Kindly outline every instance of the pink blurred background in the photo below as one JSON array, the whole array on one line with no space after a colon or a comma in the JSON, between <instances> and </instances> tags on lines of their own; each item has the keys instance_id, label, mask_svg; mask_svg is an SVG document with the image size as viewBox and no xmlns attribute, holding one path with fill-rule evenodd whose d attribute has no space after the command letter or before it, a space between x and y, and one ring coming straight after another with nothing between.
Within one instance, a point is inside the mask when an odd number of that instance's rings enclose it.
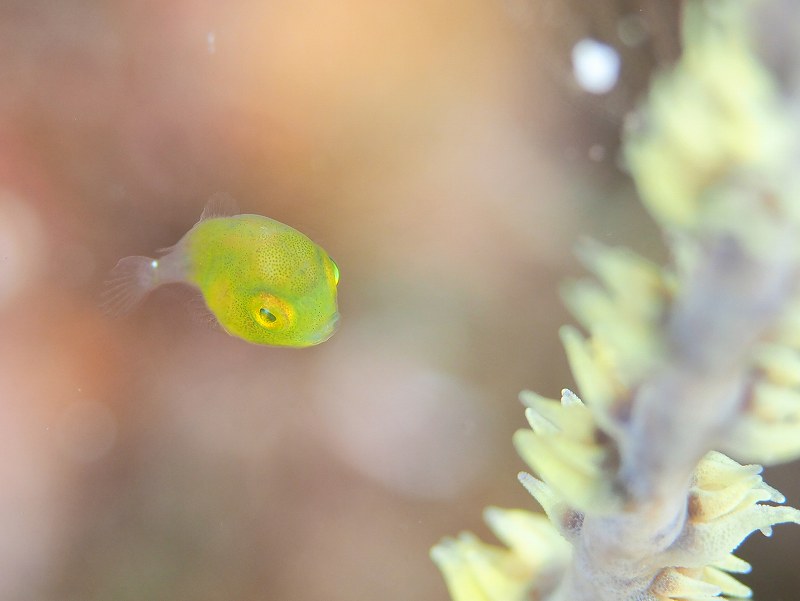
<instances>
[{"instance_id":1,"label":"pink blurred background","mask_svg":"<svg viewBox=\"0 0 800 601\"><path fill-rule=\"evenodd\" d=\"M585 235L663 259L662 243L617 165L619 129L654 69L677 56L676 4L650 1L557 2L413 0L391 3L363 0L118 2L6 0L0 3L0 481L0 599L9 601L242 600L446 600L445 586L426 553L439 538L468 528L491 540L479 516L485 504L537 508L515 480L523 465L513 452L510 435L525 422L516 394L525 387L553 397L572 382L556 334L569 319L558 298L559 281L583 274L570 249ZM207 198L220 190L237 198L243 211L264 214L295 226L327 249L340 265L340 330L322 346L301 350L254 347L197 321L188 288L160 288L130 317L109 320L98 308L103 279L119 258L171 245L195 223ZM753 540L742 553L757 565L748 580L762 599L797 599L800 582L787 549L800 547L799 529L779 527L774 541ZM623 57L620 83L606 96L587 95L573 81L569 55L573 43L588 36L613 44ZM768 471L768 481L800 504L796 466ZM621 22L639 28L640 37L621 35Z\"/></svg>"}]
</instances>

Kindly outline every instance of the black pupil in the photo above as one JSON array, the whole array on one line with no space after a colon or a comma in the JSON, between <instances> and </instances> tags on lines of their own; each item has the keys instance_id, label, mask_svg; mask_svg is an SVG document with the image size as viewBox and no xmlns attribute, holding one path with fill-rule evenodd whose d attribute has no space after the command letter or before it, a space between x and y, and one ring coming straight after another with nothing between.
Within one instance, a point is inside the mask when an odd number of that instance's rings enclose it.
<instances>
[{"instance_id":1,"label":"black pupil","mask_svg":"<svg viewBox=\"0 0 800 601\"><path fill-rule=\"evenodd\" d=\"M270 322L275 322L277 318L276 317L276 316L267 309L265 308L261 308L260 311L261 316L266 320Z\"/></svg>"}]
</instances>

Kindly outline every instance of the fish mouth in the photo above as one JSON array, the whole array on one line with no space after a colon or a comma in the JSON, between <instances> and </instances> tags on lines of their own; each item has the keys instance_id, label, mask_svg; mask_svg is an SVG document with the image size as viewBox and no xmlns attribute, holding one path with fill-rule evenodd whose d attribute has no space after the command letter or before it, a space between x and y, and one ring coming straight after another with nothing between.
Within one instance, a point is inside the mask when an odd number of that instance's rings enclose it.
<instances>
[{"instance_id":1,"label":"fish mouth","mask_svg":"<svg viewBox=\"0 0 800 601\"><path fill-rule=\"evenodd\" d=\"M335 312L318 332L311 337L309 341L311 345L319 344L330 338L335 332L340 316L338 312Z\"/></svg>"}]
</instances>

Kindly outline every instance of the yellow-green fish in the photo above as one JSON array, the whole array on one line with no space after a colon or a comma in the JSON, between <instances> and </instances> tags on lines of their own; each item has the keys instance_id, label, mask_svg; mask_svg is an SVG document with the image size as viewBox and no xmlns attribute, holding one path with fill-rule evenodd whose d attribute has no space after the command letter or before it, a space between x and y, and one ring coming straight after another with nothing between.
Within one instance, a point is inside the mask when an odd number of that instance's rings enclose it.
<instances>
[{"instance_id":1,"label":"yellow-green fish","mask_svg":"<svg viewBox=\"0 0 800 601\"><path fill-rule=\"evenodd\" d=\"M297 230L267 217L252 214L222 215L209 206L198 221L174 246L164 250L158 258L134 256L121 259L113 271L109 282L105 304L110 313L120 314L129 311L150 291L163 284L182 282L199 288L208 308L227 332L252 343L278 346L303 347L322 343L333 334L338 320L337 303L338 267L323 249Z\"/></svg>"}]
</instances>

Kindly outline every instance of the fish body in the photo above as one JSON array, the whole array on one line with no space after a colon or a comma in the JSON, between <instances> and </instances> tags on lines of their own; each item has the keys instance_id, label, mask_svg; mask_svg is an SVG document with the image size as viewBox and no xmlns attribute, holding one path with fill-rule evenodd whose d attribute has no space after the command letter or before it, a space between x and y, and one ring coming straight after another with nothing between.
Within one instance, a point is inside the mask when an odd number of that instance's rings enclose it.
<instances>
[{"instance_id":1,"label":"fish body","mask_svg":"<svg viewBox=\"0 0 800 601\"><path fill-rule=\"evenodd\" d=\"M163 284L183 282L199 289L208 308L227 332L252 343L278 346L303 347L321 343L333 334L338 319L337 304L338 267L323 249L299 231L278 221L259 215L207 216L203 216L177 243L158 258L142 257L126 257L119 262L112 273L107 304L112 313L125 313L138 303L149 291Z\"/></svg>"}]
</instances>

